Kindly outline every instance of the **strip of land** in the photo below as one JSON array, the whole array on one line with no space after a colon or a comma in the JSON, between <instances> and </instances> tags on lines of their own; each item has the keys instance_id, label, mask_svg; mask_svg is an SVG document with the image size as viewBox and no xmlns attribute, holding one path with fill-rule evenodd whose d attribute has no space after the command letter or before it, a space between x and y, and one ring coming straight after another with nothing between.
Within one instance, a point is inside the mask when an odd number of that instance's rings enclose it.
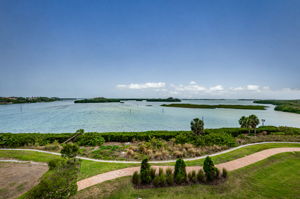
<instances>
[{"instance_id":1,"label":"strip of land","mask_svg":"<svg viewBox=\"0 0 300 199\"><path fill-rule=\"evenodd\" d=\"M93 98L85 99L75 100L74 103L109 103L114 102L131 101L139 101L156 102L180 102L181 100L177 98L171 98L173 97L165 98L113 98L95 97L97 98Z\"/></svg>"},{"instance_id":2,"label":"strip of land","mask_svg":"<svg viewBox=\"0 0 300 199\"><path fill-rule=\"evenodd\" d=\"M241 109L258 110L265 110L266 108L266 106L258 105L228 105L222 104L216 105L198 104L181 104L177 103L179 104L163 104L160 106L168 107L185 108L190 108L207 109L214 109L218 108L233 109Z\"/></svg>"},{"instance_id":3,"label":"strip of land","mask_svg":"<svg viewBox=\"0 0 300 199\"><path fill-rule=\"evenodd\" d=\"M300 100L257 100L253 102L255 103L264 104L271 104L275 105L275 106L274 110L279 111L295 113L300 114Z\"/></svg>"}]
</instances>

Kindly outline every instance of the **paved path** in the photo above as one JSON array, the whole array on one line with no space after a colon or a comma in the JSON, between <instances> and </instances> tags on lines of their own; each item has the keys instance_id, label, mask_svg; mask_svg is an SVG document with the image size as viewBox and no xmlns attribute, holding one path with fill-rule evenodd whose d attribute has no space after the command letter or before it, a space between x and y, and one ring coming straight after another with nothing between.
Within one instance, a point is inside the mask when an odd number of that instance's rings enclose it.
<instances>
[{"instance_id":1,"label":"paved path","mask_svg":"<svg viewBox=\"0 0 300 199\"><path fill-rule=\"evenodd\" d=\"M262 144L275 143L296 143L300 144L300 142L260 142L258 143L254 143L243 145L225 150L217 153L211 154L208 155L211 157L226 153L233 151L237 149L249 146ZM76 157L83 160L88 160L96 162L116 163L127 163L125 164L131 163L135 163L140 164L140 161L123 161L111 160L107 160L95 159L78 156ZM23 151L27 151L40 152L49 154L56 155L60 156L62 154L55 152L46 151L35 149L20 149L4 148L0 148L0 150L8 150ZM149 163L169 163L176 162L176 160L164 160L160 161L149 161ZM207 155L203 155L205 156L200 156L192 158L184 158L184 161L189 161L201 159L205 158Z\"/></svg>"},{"instance_id":2,"label":"paved path","mask_svg":"<svg viewBox=\"0 0 300 199\"><path fill-rule=\"evenodd\" d=\"M276 154L285 152L300 151L300 148L294 147L296 148L273 148L261 151L241 158L224 163L216 165L219 169L225 168L229 171L235 170L241 168L259 161L269 157ZM125 176L131 176L135 171L139 171L139 167L132 167L128 168L117 170L112 171L100 174L97 175L77 182L78 188L78 190L81 190L99 183ZM187 172L189 172L193 170L198 170L203 167L197 166L190 166L192 167L187 167ZM165 169L171 166L151 166L156 169L161 168Z\"/></svg>"}]
</instances>

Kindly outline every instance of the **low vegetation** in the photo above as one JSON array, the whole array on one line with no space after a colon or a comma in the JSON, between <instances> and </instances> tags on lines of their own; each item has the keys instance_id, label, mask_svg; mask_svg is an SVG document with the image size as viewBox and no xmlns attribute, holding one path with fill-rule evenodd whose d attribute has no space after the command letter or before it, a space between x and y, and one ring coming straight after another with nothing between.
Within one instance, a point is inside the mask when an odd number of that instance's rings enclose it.
<instances>
[{"instance_id":1,"label":"low vegetation","mask_svg":"<svg viewBox=\"0 0 300 199\"><path fill-rule=\"evenodd\" d=\"M300 114L300 100L257 100L253 102L255 103L264 104L271 104L276 105L274 110L279 111L287 112L296 113Z\"/></svg>"},{"instance_id":2,"label":"low vegetation","mask_svg":"<svg viewBox=\"0 0 300 199\"><path fill-rule=\"evenodd\" d=\"M299 184L300 178L300 170L298 169L300 166L300 152L295 152L291 153L284 153L275 155L264 160L232 172L229 172L229 176L225 182L217 185L209 185L200 183L189 186L163 187L152 189L137 189L130 182L132 178L128 177L119 178L112 181L108 181L88 188L77 193L72 199L85 199L89 198L106 199L114 199L118 198L127 199L137 198L158 199L164 199L168 198L177 199L192 199L196 198L203 199L221 199L260 198L260 199L275 198L280 198L291 199L298 198L300 194Z\"/></svg>"},{"instance_id":3,"label":"low vegetation","mask_svg":"<svg viewBox=\"0 0 300 199\"><path fill-rule=\"evenodd\" d=\"M132 182L136 188L141 188L162 187L171 186L186 185L190 185L199 183L210 184L214 184L219 183L224 181L228 176L226 169L223 169L221 174L218 168L215 167L213 162L209 156L204 160L204 164L203 168L198 171L192 171L188 174L186 170L186 165L183 159L177 159L174 169L169 168L165 171L160 167L158 174L154 168L153 170L148 162L148 159L144 159L141 164L140 172L135 172L132 177Z\"/></svg>"},{"instance_id":4,"label":"low vegetation","mask_svg":"<svg viewBox=\"0 0 300 199\"><path fill-rule=\"evenodd\" d=\"M25 103L29 103L46 102L51 102L60 100L60 98L54 97L48 98L50 97L0 97L0 104L12 104Z\"/></svg>"},{"instance_id":5,"label":"low vegetation","mask_svg":"<svg viewBox=\"0 0 300 199\"><path fill-rule=\"evenodd\" d=\"M48 199L66 199L73 195L75 195L77 191L77 184L78 176L80 169L80 160L75 158L79 151L79 147L74 144L70 143L65 145L61 152L63 159L54 159L48 162L49 167L49 171L43 176L39 184L25 194L22 198L27 199L35 199L39 198Z\"/></svg>"},{"instance_id":6,"label":"low vegetation","mask_svg":"<svg viewBox=\"0 0 300 199\"><path fill-rule=\"evenodd\" d=\"M242 109L259 110L265 110L266 106L256 105L226 105L222 104L216 105L196 104L164 104L160 106L168 107L185 108L191 108L208 109L224 108L227 109Z\"/></svg>"},{"instance_id":7,"label":"low vegetation","mask_svg":"<svg viewBox=\"0 0 300 199\"><path fill-rule=\"evenodd\" d=\"M146 158L153 160L166 160L170 159L194 157L203 155L210 154L243 144L266 141L300 141L300 131L298 128L282 127L263 127L255 128L259 123L259 119L254 114L247 117L243 116L239 121L242 128L204 129L204 123L198 117L191 121L191 131L173 132L152 132L130 133L86 133L81 129L74 134L12 134L8 133L0 134L0 147L18 147L33 148L51 151L60 151L64 143L71 142L78 144L80 146L79 153L82 156L98 159L115 160L140 160ZM114 139L118 142L109 142Z\"/></svg>"}]
</instances>

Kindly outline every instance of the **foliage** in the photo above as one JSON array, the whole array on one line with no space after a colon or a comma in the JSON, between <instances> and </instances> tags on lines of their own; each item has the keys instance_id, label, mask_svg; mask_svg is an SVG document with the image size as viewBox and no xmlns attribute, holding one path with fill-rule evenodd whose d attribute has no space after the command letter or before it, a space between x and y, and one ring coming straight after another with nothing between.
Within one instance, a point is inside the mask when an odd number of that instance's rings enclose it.
<instances>
[{"instance_id":1,"label":"foliage","mask_svg":"<svg viewBox=\"0 0 300 199\"><path fill-rule=\"evenodd\" d=\"M212 133L199 137L195 137L193 141L193 145L194 144L197 146L210 146L214 145L223 146L233 147L236 146L236 142L234 138L229 134L225 133Z\"/></svg>"},{"instance_id":2,"label":"foliage","mask_svg":"<svg viewBox=\"0 0 300 199\"><path fill-rule=\"evenodd\" d=\"M0 104L10 104L25 103L29 103L46 102L51 102L55 101L60 100L59 98L55 97L50 97L52 98L46 97L0 97Z\"/></svg>"},{"instance_id":3,"label":"foliage","mask_svg":"<svg viewBox=\"0 0 300 199\"><path fill-rule=\"evenodd\" d=\"M250 131L250 129L254 129L254 130L256 134L256 128L257 126L260 122L257 116L255 115L251 115L247 117L243 116L240 118L239 123L240 124L242 128L248 128Z\"/></svg>"},{"instance_id":4,"label":"foliage","mask_svg":"<svg viewBox=\"0 0 300 199\"><path fill-rule=\"evenodd\" d=\"M205 175L202 169L200 169L197 174L197 178L198 182L203 183L204 183L206 179L205 180Z\"/></svg>"},{"instance_id":5,"label":"foliage","mask_svg":"<svg viewBox=\"0 0 300 199\"><path fill-rule=\"evenodd\" d=\"M177 184L181 184L186 182L187 175L186 172L186 165L183 159L178 159L176 162L175 166L174 175L174 179Z\"/></svg>"},{"instance_id":6,"label":"foliage","mask_svg":"<svg viewBox=\"0 0 300 199\"><path fill-rule=\"evenodd\" d=\"M150 164L148 163L148 159L144 159L141 164L140 172L141 178L141 183L143 184L147 184L151 183L152 178L151 177L150 168Z\"/></svg>"},{"instance_id":7,"label":"foliage","mask_svg":"<svg viewBox=\"0 0 300 199\"><path fill-rule=\"evenodd\" d=\"M141 181L140 178L141 180L140 175L137 171L135 171L132 177L132 183L135 185L140 185Z\"/></svg>"},{"instance_id":8,"label":"foliage","mask_svg":"<svg viewBox=\"0 0 300 199\"><path fill-rule=\"evenodd\" d=\"M163 104L160 106L169 107L186 108L192 108L209 109L223 108L232 109L242 109L259 110L265 110L265 106L257 105L231 105L223 104L215 105L197 104L185 104L179 103L181 104Z\"/></svg>"},{"instance_id":9,"label":"foliage","mask_svg":"<svg viewBox=\"0 0 300 199\"><path fill-rule=\"evenodd\" d=\"M227 178L228 176L228 172L224 167L222 170L222 176L223 178Z\"/></svg>"},{"instance_id":10,"label":"foliage","mask_svg":"<svg viewBox=\"0 0 300 199\"><path fill-rule=\"evenodd\" d=\"M66 143L61 151L61 156L64 158L75 158L77 156L79 152L79 148L77 144L69 143L67 143L67 145Z\"/></svg>"},{"instance_id":11,"label":"foliage","mask_svg":"<svg viewBox=\"0 0 300 199\"><path fill-rule=\"evenodd\" d=\"M56 168L61 168L66 164L66 160L64 159L53 159L48 162L49 170L58 169Z\"/></svg>"},{"instance_id":12,"label":"foliage","mask_svg":"<svg viewBox=\"0 0 300 199\"><path fill-rule=\"evenodd\" d=\"M51 172L50 172L43 176L39 184L36 186L25 195L25 199L35 199L39 198L44 199L66 199L73 195L75 195L77 191L77 179L79 171L80 165L79 161L66 161L62 164L56 165L56 167L52 168Z\"/></svg>"},{"instance_id":13,"label":"foliage","mask_svg":"<svg viewBox=\"0 0 300 199\"><path fill-rule=\"evenodd\" d=\"M204 134L204 122L198 118L196 118L192 120L191 123L191 129L193 133L197 135L201 135Z\"/></svg>"},{"instance_id":14,"label":"foliage","mask_svg":"<svg viewBox=\"0 0 300 199\"><path fill-rule=\"evenodd\" d=\"M80 136L78 140L79 141L77 141L80 146L101 146L105 141L103 137L102 138L101 134L97 133L85 133L84 136Z\"/></svg>"},{"instance_id":15,"label":"foliage","mask_svg":"<svg viewBox=\"0 0 300 199\"><path fill-rule=\"evenodd\" d=\"M215 167L213 162L209 156L207 156L204 161L203 167L203 171L204 170L207 181L212 181L216 179L218 177L217 168Z\"/></svg>"},{"instance_id":16,"label":"foliage","mask_svg":"<svg viewBox=\"0 0 300 199\"><path fill-rule=\"evenodd\" d=\"M300 100L257 100L253 102L255 103L266 104L271 104L276 105L274 109L274 110L278 111L289 112L300 114Z\"/></svg>"}]
</instances>

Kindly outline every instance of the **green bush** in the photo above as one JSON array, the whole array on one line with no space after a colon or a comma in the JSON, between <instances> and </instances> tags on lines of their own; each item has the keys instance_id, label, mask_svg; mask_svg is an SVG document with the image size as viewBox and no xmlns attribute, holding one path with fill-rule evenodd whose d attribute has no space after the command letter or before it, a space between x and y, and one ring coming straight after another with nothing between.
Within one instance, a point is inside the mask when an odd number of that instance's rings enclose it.
<instances>
[{"instance_id":1,"label":"green bush","mask_svg":"<svg viewBox=\"0 0 300 199\"><path fill-rule=\"evenodd\" d=\"M218 175L218 171L216 167L215 167L213 162L209 156L207 156L204 161L203 168L203 169L205 173L206 179L207 181L211 181L215 180L218 176L216 175Z\"/></svg>"},{"instance_id":2,"label":"green bush","mask_svg":"<svg viewBox=\"0 0 300 199\"><path fill-rule=\"evenodd\" d=\"M79 149L78 145L71 143L67 143L67 145L66 143L61 151L61 156L64 158L74 158L78 155L79 151Z\"/></svg>"},{"instance_id":3,"label":"green bush","mask_svg":"<svg viewBox=\"0 0 300 199\"><path fill-rule=\"evenodd\" d=\"M159 168L159 175L164 175L164 170L161 168Z\"/></svg>"},{"instance_id":4,"label":"green bush","mask_svg":"<svg viewBox=\"0 0 300 199\"><path fill-rule=\"evenodd\" d=\"M227 178L228 176L228 172L224 167L222 171L222 176L223 178Z\"/></svg>"},{"instance_id":5,"label":"green bush","mask_svg":"<svg viewBox=\"0 0 300 199\"><path fill-rule=\"evenodd\" d=\"M151 180L153 180L155 178L156 174L156 169L155 168L151 168L150 171Z\"/></svg>"},{"instance_id":6,"label":"green bush","mask_svg":"<svg viewBox=\"0 0 300 199\"><path fill-rule=\"evenodd\" d=\"M160 176L159 174L160 183L159 183L161 187L168 185L167 184L166 175L165 174L161 174Z\"/></svg>"},{"instance_id":7,"label":"green bush","mask_svg":"<svg viewBox=\"0 0 300 199\"><path fill-rule=\"evenodd\" d=\"M55 142L54 142L51 144L49 144L45 145L45 150L54 151L58 151L59 150L61 146L60 145L56 140Z\"/></svg>"},{"instance_id":8,"label":"green bush","mask_svg":"<svg viewBox=\"0 0 300 199\"><path fill-rule=\"evenodd\" d=\"M155 177L153 181L153 185L156 187L159 187L160 185L160 176L159 175L155 176Z\"/></svg>"},{"instance_id":9,"label":"green bush","mask_svg":"<svg viewBox=\"0 0 300 199\"><path fill-rule=\"evenodd\" d=\"M24 198L27 199L66 199L73 195L75 195L77 191L77 179L79 171L79 162L72 162L72 163L67 161L65 165L61 167L58 167L45 174L42 178L39 184L32 189L27 193L25 194Z\"/></svg>"},{"instance_id":10,"label":"green bush","mask_svg":"<svg viewBox=\"0 0 300 199\"><path fill-rule=\"evenodd\" d=\"M140 172L141 178L141 183L144 184L150 184L152 179L150 169L150 164L148 163L148 159L144 159L141 164Z\"/></svg>"},{"instance_id":11,"label":"green bush","mask_svg":"<svg viewBox=\"0 0 300 199\"><path fill-rule=\"evenodd\" d=\"M57 169L58 168L62 168L65 164L66 166L66 160L64 159L54 159L52 160L51 160L48 162L49 170Z\"/></svg>"},{"instance_id":12,"label":"green bush","mask_svg":"<svg viewBox=\"0 0 300 199\"><path fill-rule=\"evenodd\" d=\"M194 144L197 146L210 146L215 145L232 147L236 146L236 142L234 138L229 134L225 133L212 133L202 136L197 136L194 140L193 144Z\"/></svg>"},{"instance_id":13,"label":"green bush","mask_svg":"<svg viewBox=\"0 0 300 199\"><path fill-rule=\"evenodd\" d=\"M172 175L166 175L166 180L167 184L171 186L174 185L174 176Z\"/></svg>"},{"instance_id":14,"label":"green bush","mask_svg":"<svg viewBox=\"0 0 300 199\"><path fill-rule=\"evenodd\" d=\"M187 175L186 172L186 165L183 159L178 159L176 162L175 166L174 175L174 179L177 184L181 184L186 182Z\"/></svg>"},{"instance_id":15,"label":"green bush","mask_svg":"<svg viewBox=\"0 0 300 199\"><path fill-rule=\"evenodd\" d=\"M171 176L173 173L172 169L171 168L167 168L166 170L166 174L167 176Z\"/></svg>"},{"instance_id":16,"label":"green bush","mask_svg":"<svg viewBox=\"0 0 300 199\"><path fill-rule=\"evenodd\" d=\"M141 181L140 178L140 174L136 171L135 171L132 177L132 183L135 185L140 185Z\"/></svg>"},{"instance_id":17,"label":"green bush","mask_svg":"<svg viewBox=\"0 0 300 199\"><path fill-rule=\"evenodd\" d=\"M100 146L105 142L104 138L100 135L102 134L96 133L86 133L80 136L79 137L77 141L80 146Z\"/></svg>"},{"instance_id":18,"label":"green bush","mask_svg":"<svg viewBox=\"0 0 300 199\"><path fill-rule=\"evenodd\" d=\"M205 176L205 175L202 169L200 169L197 174L197 179L199 183L204 183L206 181Z\"/></svg>"}]
</instances>

